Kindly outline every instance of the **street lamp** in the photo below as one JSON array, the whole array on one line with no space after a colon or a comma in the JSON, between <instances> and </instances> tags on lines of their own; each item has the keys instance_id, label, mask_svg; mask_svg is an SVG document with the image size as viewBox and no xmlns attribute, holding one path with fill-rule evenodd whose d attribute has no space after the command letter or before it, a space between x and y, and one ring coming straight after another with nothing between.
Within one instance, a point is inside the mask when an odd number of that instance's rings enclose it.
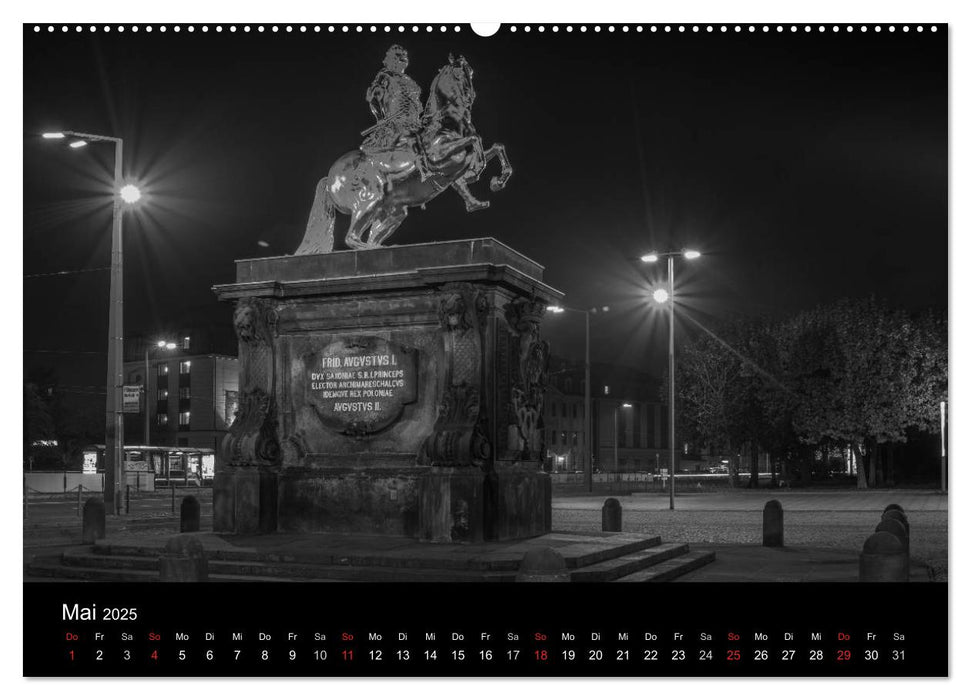
<instances>
[{"instance_id":1,"label":"street lamp","mask_svg":"<svg viewBox=\"0 0 971 700\"><path fill-rule=\"evenodd\" d=\"M590 310L558 306L548 306L546 310L556 315L567 311L584 314L585 324L585 359L584 364L585 368L584 407L585 479L588 492L593 492L593 451L592 446L593 434L592 429L590 361ZM602 310L607 311L609 307L604 306Z\"/></svg>"},{"instance_id":2,"label":"street lamp","mask_svg":"<svg viewBox=\"0 0 971 700\"><path fill-rule=\"evenodd\" d=\"M144 389L145 404L144 405L145 416L144 423L144 446L151 446L150 437L149 393L149 380L150 374L149 355L150 351L155 352L162 349L172 350L177 347L176 343L163 340L159 340L154 346L146 343L145 356Z\"/></svg>"},{"instance_id":3,"label":"street lamp","mask_svg":"<svg viewBox=\"0 0 971 700\"><path fill-rule=\"evenodd\" d=\"M619 472L619 451L618 447L619 443L619 413L621 409L628 409L632 407L631 403L624 402L614 410L614 471Z\"/></svg>"},{"instance_id":4,"label":"street lamp","mask_svg":"<svg viewBox=\"0 0 971 700\"><path fill-rule=\"evenodd\" d=\"M141 197L136 186L123 184L123 142L122 138L70 131L42 133L43 139L60 140L70 137L76 139L68 145L75 150L93 142L109 142L115 145L114 163L112 232L109 300L107 384L106 389L106 433L104 499L106 514L113 515L121 511L121 476L124 470L123 373L123 269L122 204L132 204Z\"/></svg>"},{"instance_id":5,"label":"street lamp","mask_svg":"<svg viewBox=\"0 0 971 700\"><path fill-rule=\"evenodd\" d=\"M662 253L652 252L642 256L641 261L648 263L656 263L663 257L667 258L668 278L668 289L659 288L652 293L655 302L660 304L669 303L669 324L670 328L669 337L669 440L670 458L669 473L670 477L669 492L669 508L674 511L676 446L675 419L675 371L674 336L674 312L675 308L674 287L674 258L680 256L687 260L697 259L702 254L695 250L685 250L678 252L670 252Z\"/></svg>"}]
</instances>

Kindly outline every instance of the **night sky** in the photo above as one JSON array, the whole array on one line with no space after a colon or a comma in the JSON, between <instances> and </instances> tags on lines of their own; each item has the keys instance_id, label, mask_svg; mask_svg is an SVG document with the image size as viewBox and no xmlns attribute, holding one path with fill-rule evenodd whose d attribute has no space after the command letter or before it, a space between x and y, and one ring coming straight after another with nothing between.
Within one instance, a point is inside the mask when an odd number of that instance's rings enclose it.
<instances>
[{"instance_id":1,"label":"night sky","mask_svg":"<svg viewBox=\"0 0 971 700\"><path fill-rule=\"evenodd\" d=\"M947 33L754 33L522 33L477 38L470 30L412 34L218 33L35 33L27 26L24 47L24 275L106 267L109 263L111 146L97 144L76 151L38 137L41 132L65 129L120 135L126 142L126 175L146 192L145 202L125 223L125 324L130 334L177 324L231 324L231 308L217 303L210 286L234 280L233 259L293 253L302 237L316 182L337 157L361 143L359 132L374 123L363 97L390 43L402 43L411 55L410 75L426 88L451 52L464 54L475 70L474 122L485 144L504 142L516 173L504 191L491 194L484 178L472 191L493 206L468 215L456 193L446 191L423 211L414 208L390 244L493 236L546 266L546 278L574 307L610 306L593 324L593 359L662 372L667 328L648 296L664 270L638 262L646 251L697 248L704 257L676 263L677 292L686 312L705 325L731 314L781 315L847 296L877 295L912 310L947 306ZM24 279L25 367L52 366L75 384L104 383L108 274L98 272ZM582 357L583 318L561 314L543 325L556 355ZM342 246L347 217L339 217L338 240Z\"/></svg>"}]
</instances>

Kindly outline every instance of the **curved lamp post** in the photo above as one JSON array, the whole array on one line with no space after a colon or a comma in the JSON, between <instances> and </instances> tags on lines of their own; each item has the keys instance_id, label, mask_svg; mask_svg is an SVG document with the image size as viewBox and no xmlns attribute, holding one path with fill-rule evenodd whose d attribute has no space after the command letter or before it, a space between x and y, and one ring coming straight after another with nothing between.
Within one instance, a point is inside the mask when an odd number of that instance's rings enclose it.
<instances>
[{"instance_id":1,"label":"curved lamp post","mask_svg":"<svg viewBox=\"0 0 971 700\"><path fill-rule=\"evenodd\" d=\"M111 254L106 413L106 434L104 498L106 513L112 515L121 511L121 475L124 470L123 371L123 278L122 211L125 204L132 205L140 199L141 193L135 185L123 183L122 165L123 161L123 142L122 138L70 131L42 133L44 139L60 140L70 137L74 139L68 145L73 149L81 148L92 142L109 142L115 145L114 164L112 234Z\"/></svg>"}]
</instances>

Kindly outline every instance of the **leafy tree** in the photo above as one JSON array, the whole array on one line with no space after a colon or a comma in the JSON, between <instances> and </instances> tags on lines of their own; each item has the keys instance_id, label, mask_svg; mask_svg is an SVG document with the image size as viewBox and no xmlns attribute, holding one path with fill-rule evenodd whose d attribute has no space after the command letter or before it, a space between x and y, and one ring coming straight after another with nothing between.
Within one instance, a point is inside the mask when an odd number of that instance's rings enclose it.
<instances>
[{"instance_id":1,"label":"leafy tree","mask_svg":"<svg viewBox=\"0 0 971 700\"><path fill-rule=\"evenodd\" d=\"M903 311L891 309L874 298L863 300L844 300L800 314L780 327L785 356L786 380L797 396L793 413L793 426L802 441L811 445L831 441L851 446L858 464L858 487L863 488L876 483L881 445L906 441L908 428L932 429L933 410L942 398L946 381L946 344L941 324L930 319L914 322Z\"/></svg>"}]
</instances>

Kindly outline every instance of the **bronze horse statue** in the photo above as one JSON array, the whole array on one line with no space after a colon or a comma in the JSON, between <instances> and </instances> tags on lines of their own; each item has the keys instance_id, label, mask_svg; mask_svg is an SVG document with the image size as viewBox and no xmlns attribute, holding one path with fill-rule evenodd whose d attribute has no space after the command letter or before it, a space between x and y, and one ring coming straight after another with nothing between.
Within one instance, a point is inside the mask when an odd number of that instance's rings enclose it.
<instances>
[{"instance_id":1,"label":"bronze horse statue","mask_svg":"<svg viewBox=\"0 0 971 700\"><path fill-rule=\"evenodd\" d=\"M297 255L332 252L334 245L335 211L352 217L345 241L350 249L377 248L400 226L407 216L409 207L423 206L450 187L459 194L469 212L488 207L489 203L475 198L469 190L469 184L477 181L488 163L495 158L499 159L502 171L489 182L493 192L503 189L513 172L502 144L496 143L486 150L472 124L471 109L475 96L472 80L473 71L463 56L449 57L449 63L442 68L432 83L422 116L420 133L410 144L380 153L366 153L361 150L350 151L336 161L325 178L319 181L304 238L296 251ZM417 158L424 158L426 174L424 179L416 166Z\"/></svg>"}]
</instances>

